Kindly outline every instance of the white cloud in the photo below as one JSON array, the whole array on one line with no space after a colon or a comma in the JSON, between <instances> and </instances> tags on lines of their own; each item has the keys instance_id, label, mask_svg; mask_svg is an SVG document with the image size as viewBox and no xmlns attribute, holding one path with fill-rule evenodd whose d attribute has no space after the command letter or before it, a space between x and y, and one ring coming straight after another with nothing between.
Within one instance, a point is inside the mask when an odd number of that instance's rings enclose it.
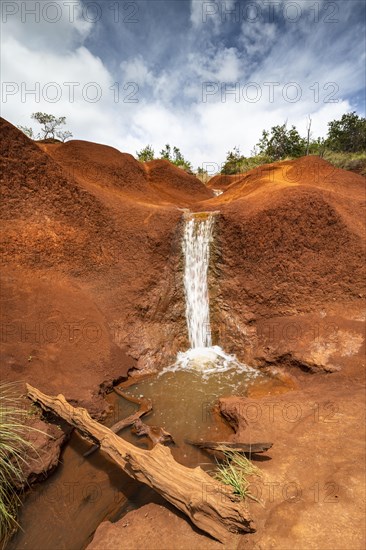
<instances>
[{"instance_id":1,"label":"white cloud","mask_svg":"<svg viewBox=\"0 0 366 550\"><path fill-rule=\"evenodd\" d=\"M195 76L202 81L236 82L239 79L242 72L242 62L238 49L233 47L229 48L222 47L216 51L196 52L190 54L188 59L189 63L188 65L190 72L194 73Z\"/></svg>"},{"instance_id":2,"label":"white cloud","mask_svg":"<svg viewBox=\"0 0 366 550\"><path fill-rule=\"evenodd\" d=\"M58 24L22 22L22 14L18 13L4 25L2 45L2 76L8 91L14 82L15 92L2 99L2 115L14 124L31 125L30 114L38 110L67 117L68 127L76 138L105 143L133 154L149 143L158 151L167 143L178 146L195 167L204 162L223 162L228 150L237 144L244 154L249 154L264 129L285 122L296 125L303 136L306 131L306 118L309 113L313 120L312 129L314 137L326 134L328 121L338 118L353 107L347 98L362 88L364 73L362 44L354 42L353 64L349 62L349 32L337 33L337 41L328 37L329 25L290 25L286 32L273 23L239 25L236 42L217 35L222 19L218 14L216 23L202 27L202 2L193 1L189 18L193 28L186 38L186 51L180 54L178 62L168 64L147 62L141 53L123 58L123 45L118 53L121 59L107 58L117 69L116 74L94 53L85 46L91 42L98 46L98 25L84 19L81 2L74 0L75 16L73 21L64 15ZM213 95L202 101L202 87L206 81L218 83ZM238 85L239 97L221 95L221 84ZM46 86L53 81L61 88L61 96L55 104L47 100L58 89ZM301 101L286 100L286 90L290 99L296 88L287 85L296 82L301 91ZM338 102L326 102L332 89L326 84L334 82L340 88L334 95ZM245 87L250 82L257 83L260 95L257 102L251 101L256 88ZM71 103L67 82L80 83L75 88L75 98ZM39 98L23 93L39 85ZM139 87L138 93L132 88L123 89L128 82L136 82ZM270 82L276 83L274 99L270 98ZM98 102L90 101L96 91L102 92ZM200 48L195 41L198 35L202 39ZM347 6L344 16L349 14Z\"/></svg>"},{"instance_id":3,"label":"white cloud","mask_svg":"<svg viewBox=\"0 0 366 550\"><path fill-rule=\"evenodd\" d=\"M190 18L192 23L194 27L199 27L203 22L203 16L204 0L191 0L191 13Z\"/></svg>"},{"instance_id":4,"label":"white cloud","mask_svg":"<svg viewBox=\"0 0 366 550\"><path fill-rule=\"evenodd\" d=\"M120 67L122 71L125 82L138 82L142 86L146 84L152 85L155 79L154 75L152 73L148 68L143 59L141 55L134 58L127 61L127 60L121 62Z\"/></svg>"},{"instance_id":5,"label":"white cloud","mask_svg":"<svg viewBox=\"0 0 366 550\"><path fill-rule=\"evenodd\" d=\"M2 29L3 35L9 35L32 50L42 50L59 52L68 50L82 43L92 31L93 25L92 20L98 14L86 11L82 4L81 0L54 0L50 2L38 2L31 0L17 0L9 2L3 2L2 11Z\"/></svg>"},{"instance_id":6,"label":"white cloud","mask_svg":"<svg viewBox=\"0 0 366 550\"><path fill-rule=\"evenodd\" d=\"M250 22L252 23L243 22L242 27L241 42L247 54L249 55L265 54L275 43L277 36L277 26L273 23L268 23L257 21Z\"/></svg>"},{"instance_id":7,"label":"white cloud","mask_svg":"<svg viewBox=\"0 0 366 550\"><path fill-rule=\"evenodd\" d=\"M190 18L193 28L200 31L205 27L210 27L215 33L219 32L220 26L227 21L234 21L238 18L240 11L239 1L235 0L209 1L205 0L191 0L191 9Z\"/></svg>"},{"instance_id":8,"label":"white cloud","mask_svg":"<svg viewBox=\"0 0 366 550\"><path fill-rule=\"evenodd\" d=\"M53 52L40 52L31 50L8 35L3 41L2 71L3 75L2 94L2 115L15 124L27 126L35 124L29 117L33 112L42 111L67 117L67 126L77 139L88 139L113 144L118 143L122 145L120 137L127 131L131 122L127 103L114 103L116 88L111 88L115 80L98 57L93 56L87 48L80 46L73 51L60 54ZM121 99L128 94L122 89L120 93ZM9 91L8 96L3 92Z\"/></svg>"}]
</instances>

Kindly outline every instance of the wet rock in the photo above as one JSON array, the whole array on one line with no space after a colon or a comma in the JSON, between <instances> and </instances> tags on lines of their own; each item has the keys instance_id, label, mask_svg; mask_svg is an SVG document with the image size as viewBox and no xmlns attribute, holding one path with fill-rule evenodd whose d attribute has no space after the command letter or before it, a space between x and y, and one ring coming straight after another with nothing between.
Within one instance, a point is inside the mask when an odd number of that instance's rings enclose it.
<instances>
[{"instance_id":1,"label":"wet rock","mask_svg":"<svg viewBox=\"0 0 366 550\"><path fill-rule=\"evenodd\" d=\"M27 440L31 446L26 446L26 455L25 460L19 462L22 472L23 484L14 479L14 484L18 489L22 489L32 483L37 481L41 481L48 477L58 466L62 448L70 436L72 429L69 425L59 419L57 424L47 422L41 419L39 410L32 406L26 419L26 424L31 428L26 433Z\"/></svg>"}]
</instances>

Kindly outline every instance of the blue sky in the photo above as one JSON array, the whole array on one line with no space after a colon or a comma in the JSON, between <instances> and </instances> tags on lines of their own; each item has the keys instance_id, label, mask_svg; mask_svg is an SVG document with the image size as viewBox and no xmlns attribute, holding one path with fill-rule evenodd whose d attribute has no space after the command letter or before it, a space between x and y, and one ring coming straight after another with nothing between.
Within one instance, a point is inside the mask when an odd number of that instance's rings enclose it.
<instances>
[{"instance_id":1,"label":"blue sky","mask_svg":"<svg viewBox=\"0 0 366 550\"><path fill-rule=\"evenodd\" d=\"M111 1L64 0L36 2L3 0L2 5L2 115L14 124L31 125L30 114L38 110L66 116L74 137L108 144L133 154L147 144L152 144L157 153L166 143L178 146L195 167L204 163L222 164L228 150L238 145L244 154L249 154L264 129L285 122L296 125L305 136L308 114L312 117L313 136L325 135L328 121L339 117L346 111L355 110L364 117L365 86L365 2L356 0L341 1L311 0L252 0L248 1L160 0Z\"/></svg>"}]
</instances>

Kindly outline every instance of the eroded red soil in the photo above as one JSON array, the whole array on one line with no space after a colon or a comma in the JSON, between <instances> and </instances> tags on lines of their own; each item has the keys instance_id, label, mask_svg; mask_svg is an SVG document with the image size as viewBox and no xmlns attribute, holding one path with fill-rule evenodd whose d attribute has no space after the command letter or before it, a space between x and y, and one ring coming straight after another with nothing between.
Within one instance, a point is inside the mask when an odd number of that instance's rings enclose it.
<instances>
[{"instance_id":1,"label":"eroded red soil","mask_svg":"<svg viewBox=\"0 0 366 550\"><path fill-rule=\"evenodd\" d=\"M2 211L2 379L26 381L50 394L63 393L69 400L87 407L93 415L100 416L106 408L102 395L105 388L122 379L130 369L158 370L172 362L178 350L188 349L182 276L181 230L183 209L217 211L210 275L213 342L252 364L286 380L290 391L280 395L252 394L251 399L264 408L275 398L280 410L290 411L289 404L295 402L308 414L295 423L282 418L273 423L261 416L256 425L243 415L248 403L235 399L226 404L237 418L239 437L268 438L274 442L270 460L260 464L269 483L298 482L302 491L300 500L281 499L252 506L258 529L257 534L233 540L231 547L264 549L275 548L362 548L364 543L362 508L364 503L363 486L364 373L365 275L365 180L360 175L336 169L316 156L264 166L243 175L212 179L209 188L164 160L142 165L131 156L106 146L77 141L60 144L36 144L1 118ZM147 523L151 512L158 545L160 532L166 535L166 548L204 547L201 536L191 531L185 519L167 517L174 512L148 508L136 511L128 526L120 526L121 548L138 548L142 541L138 526ZM314 421L316 406L323 421L329 411L327 403L335 404L338 422ZM336 483L337 504L325 502L330 483ZM102 535L108 526L102 526L93 548L101 548ZM169 540L168 521L174 521L176 532ZM226 190L214 198L210 188ZM314 502L312 486L320 492ZM150 533L152 549L156 541Z\"/></svg>"}]
</instances>

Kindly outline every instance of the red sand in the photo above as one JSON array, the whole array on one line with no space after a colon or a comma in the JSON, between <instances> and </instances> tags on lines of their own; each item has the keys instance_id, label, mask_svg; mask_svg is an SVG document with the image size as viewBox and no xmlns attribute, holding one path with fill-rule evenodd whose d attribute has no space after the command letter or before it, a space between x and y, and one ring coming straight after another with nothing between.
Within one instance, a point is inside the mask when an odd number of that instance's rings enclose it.
<instances>
[{"instance_id":1,"label":"red sand","mask_svg":"<svg viewBox=\"0 0 366 550\"><path fill-rule=\"evenodd\" d=\"M1 118L2 249L2 373L5 380L24 380L51 394L62 392L70 400L88 407L95 416L106 406L100 395L106 387L127 374L129 368L159 369L174 359L177 352L188 347L182 279L182 209L219 211L215 226L210 283L213 338L229 352L235 352L238 357L293 382L292 388L303 388L275 399L284 408L293 400L303 408L319 403L325 416L328 400L336 404L341 415L337 424L319 426L310 422L312 410L299 426L281 421L275 426L260 423L257 434L273 437L278 450L267 470L271 482L299 480L308 491L317 482L324 498L324 484L334 481L341 487L339 509L307 500L296 510L292 504L280 502L255 512L261 525L257 536L240 538L239 548L278 548L279 544L300 548L339 547L362 548L362 533L354 536L355 526L362 523L360 488L365 486L361 467L363 412L365 289L365 180L360 175L336 169L316 156L266 165L241 176L215 177L208 187L227 190L217 198L199 180L164 161L141 164L132 157L107 146L74 140L65 144L37 144ZM187 548L202 543L180 518L175 525ZM151 509L156 528L160 527L169 545L165 511ZM125 547L130 548L141 536L131 520ZM247 425L245 417L238 420L240 430ZM350 467L353 452L359 462ZM138 526L143 511L135 511ZM330 440L329 453L321 452Z\"/></svg>"},{"instance_id":2,"label":"red sand","mask_svg":"<svg viewBox=\"0 0 366 550\"><path fill-rule=\"evenodd\" d=\"M216 197L197 179L163 160L141 164L132 157L108 146L79 141L62 144L36 144L2 118L1 129L3 251L5 295L4 302L5 319L33 326L40 319L65 319L85 319L101 327L101 336L95 351L84 336L76 348L67 339L54 344L22 341L17 333L5 345L6 377L17 378L17 368L33 377L30 383L52 384L44 377L47 361L52 357L55 371L66 380L70 370L97 372L100 381L120 376L137 363L139 368L155 367L173 359L177 351L187 346L182 283L180 208L189 207L194 210L219 210L215 233L219 256L215 258L217 295L212 304L212 329L216 335L227 322L234 328L226 331L226 347L252 361L255 355L255 339L242 348L243 332L250 321L249 334L263 318L316 311L324 304L350 302L359 305L365 295L364 240L365 182L361 176L335 168L316 156L266 165L241 176L217 177L217 187L221 179L233 181L222 196ZM28 362L29 355L42 357L42 375L38 376L35 361ZM92 375L84 384L96 391L95 381ZM120 360L125 351L131 357L126 359ZM73 394L78 392L70 379Z\"/></svg>"}]
</instances>

